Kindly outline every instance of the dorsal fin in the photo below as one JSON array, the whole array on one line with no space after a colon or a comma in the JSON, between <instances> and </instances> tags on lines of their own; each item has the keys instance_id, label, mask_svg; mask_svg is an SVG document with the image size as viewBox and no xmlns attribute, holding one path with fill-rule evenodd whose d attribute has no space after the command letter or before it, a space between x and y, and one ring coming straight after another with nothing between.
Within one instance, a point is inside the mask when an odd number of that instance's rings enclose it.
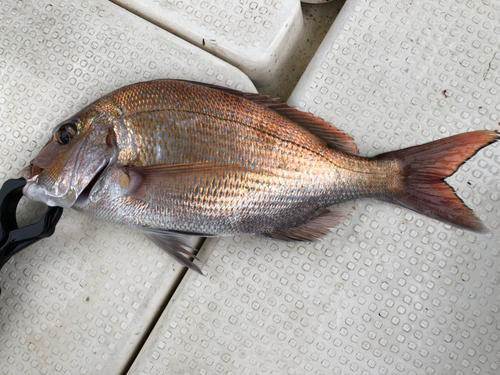
<instances>
[{"instance_id":1,"label":"dorsal fin","mask_svg":"<svg viewBox=\"0 0 500 375\"><path fill-rule=\"evenodd\" d=\"M355 155L359 153L357 147L351 137L347 135L327 122L308 113L302 112L294 108L290 107L285 103L280 103L266 95L262 95L257 93L248 93L220 86L190 81L183 81L193 84L203 86L225 92L229 94L241 97L251 101L255 103L273 110L304 128L315 135L327 142L330 147L340 151Z\"/></svg>"}]
</instances>

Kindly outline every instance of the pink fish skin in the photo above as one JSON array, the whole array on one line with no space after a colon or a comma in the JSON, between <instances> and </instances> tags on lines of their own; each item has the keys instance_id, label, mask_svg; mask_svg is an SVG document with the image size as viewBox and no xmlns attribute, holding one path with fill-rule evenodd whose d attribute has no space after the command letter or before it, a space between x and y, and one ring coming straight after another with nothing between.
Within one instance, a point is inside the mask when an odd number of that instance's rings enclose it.
<instances>
[{"instance_id":1,"label":"pink fish skin","mask_svg":"<svg viewBox=\"0 0 500 375\"><path fill-rule=\"evenodd\" d=\"M226 88L178 80L159 80L126 86L101 98L56 127L52 137L40 153L22 173L28 181L24 195L48 204L74 208L93 217L138 228L183 264L199 271L192 258L185 235L216 236L249 233L285 240L310 241L322 236L343 219L345 214L329 207L336 203L363 197L373 197L398 204L428 216L465 229L481 232L486 229L471 210L464 205L444 179L480 149L497 140L498 132L480 131L457 135L426 144L367 158L360 156L351 138L324 121L258 94L243 93Z\"/></svg>"}]
</instances>

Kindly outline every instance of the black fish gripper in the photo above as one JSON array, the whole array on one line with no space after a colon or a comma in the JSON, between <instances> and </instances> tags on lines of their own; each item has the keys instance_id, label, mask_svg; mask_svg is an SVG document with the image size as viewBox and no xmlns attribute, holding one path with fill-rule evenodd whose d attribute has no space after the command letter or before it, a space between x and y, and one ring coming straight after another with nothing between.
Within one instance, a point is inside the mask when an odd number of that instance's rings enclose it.
<instances>
[{"instance_id":1,"label":"black fish gripper","mask_svg":"<svg viewBox=\"0 0 500 375\"><path fill-rule=\"evenodd\" d=\"M0 268L14 255L25 248L44 238L51 236L54 232L57 224L63 212L63 208L59 207L49 207L40 220L36 223L19 228L16 219L16 212L19 202L23 196L22 189L27 184L24 178L18 179L10 179L4 182L0 190Z\"/></svg>"}]
</instances>

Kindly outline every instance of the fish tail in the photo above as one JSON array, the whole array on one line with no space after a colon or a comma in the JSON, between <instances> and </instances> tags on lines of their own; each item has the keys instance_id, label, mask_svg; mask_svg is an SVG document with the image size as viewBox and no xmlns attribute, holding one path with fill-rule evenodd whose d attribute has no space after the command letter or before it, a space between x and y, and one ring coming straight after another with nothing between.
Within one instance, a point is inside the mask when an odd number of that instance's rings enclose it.
<instances>
[{"instance_id":1,"label":"fish tail","mask_svg":"<svg viewBox=\"0 0 500 375\"><path fill-rule=\"evenodd\" d=\"M458 167L474 155L481 149L499 139L499 134L495 131L476 131L457 135L425 144L379 155L374 159L395 161L396 168L394 182L389 187L390 193L382 198L433 218L459 227L477 232L483 232L487 231L483 224L455 193L454 189L443 180L454 173Z\"/></svg>"}]
</instances>

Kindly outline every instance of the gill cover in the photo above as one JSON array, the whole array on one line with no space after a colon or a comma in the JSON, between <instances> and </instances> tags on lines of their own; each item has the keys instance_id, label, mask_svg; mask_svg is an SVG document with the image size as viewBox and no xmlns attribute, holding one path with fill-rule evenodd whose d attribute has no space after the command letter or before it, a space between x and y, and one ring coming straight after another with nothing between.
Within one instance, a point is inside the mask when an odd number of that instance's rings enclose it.
<instances>
[{"instance_id":1,"label":"gill cover","mask_svg":"<svg viewBox=\"0 0 500 375\"><path fill-rule=\"evenodd\" d=\"M66 121L60 124L55 128L52 139L47 143L36 158L32 160L29 166L25 168L21 172L27 183L23 191L24 195L31 199L43 202L50 206L71 207L86 188L91 188L97 178L102 174L106 167L114 161L118 152L111 119L106 116L98 115L92 118L81 117L80 119Z\"/></svg>"}]
</instances>

